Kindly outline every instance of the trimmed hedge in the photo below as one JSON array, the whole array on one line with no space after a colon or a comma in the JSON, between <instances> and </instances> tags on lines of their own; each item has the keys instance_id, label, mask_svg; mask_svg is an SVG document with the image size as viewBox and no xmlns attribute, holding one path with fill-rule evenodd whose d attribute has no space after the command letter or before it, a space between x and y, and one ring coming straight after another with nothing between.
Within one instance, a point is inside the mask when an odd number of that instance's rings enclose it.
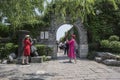
<instances>
[{"instance_id":1,"label":"trimmed hedge","mask_svg":"<svg viewBox=\"0 0 120 80\"><path fill-rule=\"evenodd\" d=\"M113 35L109 37L109 41L119 41L119 37L115 35Z\"/></svg>"},{"instance_id":2,"label":"trimmed hedge","mask_svg":"<svg viewBox=\"0 0 120 80\"><path fill-rule=\"evenodd\" d=\"M45 45L36 44L35 46L37 49L37 53L38 51L39 56L44 56L42 55L48 56L52 55L53 49L52 48Z\"/></svg>"},{"instance_id":3,"label":"trimmed hedge","mask_svg":"<svg viewBox=\"0 0 120 80\"><path fill-rule=\"evenodd\" d=\"M102 40L100 43L103 48L109 48L110 46L109 42L110 44L109 40Z\"/></svg>"},{"instance_id":4,"label":"trimmed hedge","mask_svg":"<svg viewBox=\"0 0 120 80\"><path fill-rule=\"evenodd\" d=\"M120 42L116 41L111 41L110 44L110 48L115 52L120 52Z\"/></svg>"},{"instance_id":5,"label":"trimmed hedge","mask_svg":"<svg viewBox=\"0 0 120 80\"><path fill-rule=\"evenodd\" d=\"M17 52L16 52L18 48L18 45L14 45L13 43L6 43L4 44L0 44L0 57L1 59L6 58L7 58L8 55L13 52L17 54ZM37 53L38 51L39 56L51 56L53 51L53 49L52 48L45 45L36 44L35 46L37 49Z\"/></svg>"},{"instance_id":6,"label":"trimmed hedge","mask_svg":"<svg viewBox=\"0 0 120 80\"><path fill-rule=\"evenodd\" d=\"M103 40L100 42L101 46L102 49L103 47L103 49L108 51L111 52L116 53L120 53L120 44L119 37L115 35L111 36L110 36L108 40Z\"/></svg>"}]
</instances>

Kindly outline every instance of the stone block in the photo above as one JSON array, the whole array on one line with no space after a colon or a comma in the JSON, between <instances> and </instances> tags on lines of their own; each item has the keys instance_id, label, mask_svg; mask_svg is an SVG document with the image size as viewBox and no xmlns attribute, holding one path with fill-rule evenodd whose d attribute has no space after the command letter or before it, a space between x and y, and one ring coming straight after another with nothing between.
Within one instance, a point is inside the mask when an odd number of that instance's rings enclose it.
<instances>
[{"instance_id":1,"label":"stone block","mask_svg":"<svg viewBox=\"0 0 120 80\"><path fill-rule=\"evenodd\" d=\"M105 64L111 66L120 66L120 61L118 61L114 59L107 59L102 62Z\"/></svg>"},{"instance_id":2,"label":"stone block","mask_svg":"<svg viewBox=\"0 0 120 80\"><path fill-rule=\"evenodd\" d=\"M116 58L119 62L120 60L120 56L116 56Z\"/></svg>"},{"instance_id":3,"label":"stone block","mask_svg":"<svg viewBox=\"0 0 120 80\"><path fill-rule=\"evenodd\" d=\"M110 59L117 59L119 58L115 55L111 53L107 52L97 52L97 56L101 57L103 60Z\"/></svg>"},{"instance_id":4,"label":"stone block","mask_svg":"<svg viewBox=\"0 0 120 80\"><path fill-rule=\"evenodd\" d=\"M43 57L42 56L38 56L36 57L31 57L31 63L42 63L43 61Z\"/></svg>"},{"instance_id":5,"label":"stone block","mask_svg":"<svg viewBox=\"0 0 120 80\"><path fill-rule=\"evenodd\" d=\"M21 64L22 62L22 57L18 57L16 62L17 64Z\"/></svg>"},{"instance_id":6,"label":"stone block","mask_svg":"<svg viewBox=\"0 0 120 80\"><path fill-rule=\"evenodd\" d=\"M7 64L8 59L7 61L6 59L2 61L2 64Z\"/></svg>"},{"instance_id":7,"label":"stone block","mask_svg":"<svg viewBox=\"0 0 120 80\"><path fill-rule=\"evenodd\" d=\"M95 57L95 61L99 63L101 63L103 61L101 57Z\"/></svg>"},{"instance_id":8,"label":"stone block","mask_svg":"<svg viewBox=\"0 0 120 80\"><path fill-rule=\"evenodd\" d=\"M53 58L51 56L47 56L47 60L51 60Z\"/></svg>"}]
</instances>

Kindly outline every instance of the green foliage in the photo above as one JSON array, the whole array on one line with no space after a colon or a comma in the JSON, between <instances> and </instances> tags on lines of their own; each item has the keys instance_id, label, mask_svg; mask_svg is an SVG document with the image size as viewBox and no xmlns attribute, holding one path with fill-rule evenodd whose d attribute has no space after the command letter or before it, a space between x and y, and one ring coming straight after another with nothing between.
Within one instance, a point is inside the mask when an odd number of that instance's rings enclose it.
<instances>
[{"instance_id":1,"label":"green foliage","mask_svg":"<svg viewBox=\"0 0 120 80\"><path fill-rule=\"evenodd\" d=\"M35 11L37 8L40 13L41 14L44 9L44 4L43 6L44 0L3 0L1 1L0 2L0 6L1 4L0 11L0 12L4 13L2 15L2 17L6 16L8 19L8 20L11 24L14 30L15 29L18 27L20 27L25 23L31 24L35 23L39 23L40 19L37 17L38 15Z\"/></svg>"},{"instance_id":2,"label":"green foliage","mask_svg":"<svg viewBox=\"0 0 120 80\"><path fill-rule=\"evenodd\" d=\"M109 38L110 41L119 41L119 37L115 35L111 36Z\"/></svg>"},{"instance_id":3,"label":"green foliage","mask_svg":"<svg viewBox=\"0 0 120 80\"><path fill-rule=\"evenodd\" d=\"M95 3L96 0L52 0L52 2L50 3L48 3L48 7L46 11L48 12L55 13L55 14L57 17L58 15L57 20L61 21L59 20L65 20L65 16L70 16L71 18L71 20L72 22L78 18L81 18L83 23L84 19L85 21L86 15L91 14L89 13L96 14L94 12L94 8L93 7Z\"/></svg>"},{"instance_id":4,"label":"green foliage","mask_svg":"<svg viewBox=\"0 0 120 80\"><path fill-rule=\"evenodd\" d=\"M120 30L119 32L120 28L119 26L120 18L120 14L119 16L120 12L120 6L118 6L117 5L119 5L120 3L119 1L115 0L97 0L95 4L95 9L94 9L96 13L96 15L92 15L92 14L87 15L87 19L84 23L85 27L87 27L88 33L88 35L89 43L96 42L98 42L103 39L106 39L111 35L115 34L120 36ZM115 5L112 4L115 4L116 3L117 9L116 7L115 9Z\"/></svg>"},{"instance_id":5,"label":"green foliage","mask_svg":"<svg viewBox=\"0 0 120 80\"><path fill-rule=\"evenodd\" d=\"M6 58L10 53L14 52L15 53L18 48L18 45L14 45L13 43L4 43L6 44L1 44L0 47L0 58Z\"/></svg>"},{"instance_id":6,"label":"green foliage","mask_svg":"<svg viewBox=\"0 0 120 80\"><path fill-rule=\"evenodd\" d=\"M93 43L89 43L89 51L91 52L92 51L96 51L94 50L99 51L100 45L100 44L95 42Z\"/></svg>"},{"instance_id":7,"label":"green foliage","mask_svg":"<svg viewBox=\"0 0 120 80\"><path fill-rule=\"evenodd\" d=\"M77 28L73 27L74 34L73 32L73 34L77 37L75 38L77 43L79 44L79 36L78 38L79 34Z\"/></svg>"},{"instance_id":8,"label":"green foliage","mask_svg":"<svg viewBox=\"0 0 120 80\"><path fill-rule=\"evenodd\" d=\"M92 51L88 53L87 58L91 60L94 60L95 56L97 55L95 51Z\"/></svg>"},{"instance_id":9,"label":"green foliage","mask_svg":"<svg viewBox=\"0 0 120 80\"><path fill-rule=\"evenodd\" d=\"M9 35L9 26L3 25L1 22L0 25L0 37L8 37Z\"/></svg>"},{"instance_id":10,"label":"green foliage","mask_svg":"<svg viewBox=\"0 0 120 80\"><path fill-rule=\"evenodd\" d=\"M100 43L102 48L106 49L110 52L116 53L120 53L120 41L118 41L119 39L119 37L115 35L112 36L111 37L110 35L109 40L101 40L101 42Z\"/></svg>"},{"instance_id":11,"label":"green foliage","mask_svg":"<svg viewBox=\"0 0 120 80\"><path fill-rule=\"evenodd\" d=\"M45 50L46 46L44 45L35 45L35 46L37 49L38 53L40 56L45 55L46 55L46 51Z\"/></svg>"},{"instance_id":12,"label":"green foliage","mask_svg":"<svg viewBox=\"0 0 120 80\"><path fill-rule=\"evenodd\" d=\"M0 59L5 57L5 55L4 50L5 52L4 44L0 44Z\"/></svg>"},{"instance_id":13,"label":"green foliage","mask_svg":"<svg viewBox=\"0 0 120 80\"><path fill-rule=\"evenodd\" d=\"M51 3L46 4L48 5L46 11L49 12L54 13L56 17L57 16L58 16L57 19L57 20L61 21L59 20L63 20L67 19L64 17L67 16L71 17L71 22L77 21L75 20L79 18L80 18L82 22L85 22L87 19L87 17L89 14L96 15L96 8L98 7L95 7L99 5L97 4L106 3L110 4L113 8L114 10L118 10L119 9L117 3L120 3L118 0L52 0Z\"/></svg>"},{"instance_id":14,"label":"green foliage","mask_svg":"<svg viewBox=\"0 0 120 80\"><path fill-rule=\"evenodd\" d=\"M52 48L48 47L45 45L36 44L35 46L37 49L39 56L41 56L46 55L47 56L52 54Z\"/></svg>"},{"instance_id":15,"label":"green foliage","mask_svg":"<svg viewBox=\"0 0 120 80\"><path fill-rule=\"evenodd\" d=\"M67 39L70 40L71 38L71 34L72 36L71 32L73 31L73 34L77 37L75 39L78 44L79 44L79 36L78 38L79 34L78 31L76 27L72 27L69 31L65 33L66 35L62 37L60 41L63 42Z\"/></svg>"},{"instance_id":16,"label":"green foliage","mask_svg":"<svg viewBox=\"0 0 120 80\"><path fill-rule=\"evenodd\" d=\"M88 20L89 19L91 19L87 22L86 22L85 26L87 27L88 32L88 36L89 42L98 42L102 39L104 39L113 34L113 27L110 25L114 23L111 23L107 22L109 18L108 19L107 15L101 15L99 16L89 16Z\"/></svg>"},{"instance_id":17,"label":"green foliage","mask_svg":"<svg viewBox=\"0 0 120 80\"><path fill-rule=\"evenodd\" d=\"M52 56L53 52L53 48L51 47L46 46L47 57L48 56Z\"/></svg>"},{"instance_id":18,"label":"green foliage","mask_svg":"<svg viewBox=\"0 0 120 80\"><path fill-rule=\"evenodd\" d=\"M66 18L64 17L69 16L71 19L71 23L76 21L76 19L80 18L82 23L83 22L84 22L84 26L87 28L88 32L88 39L89 43L96 43L100 41L101 40L108 38L108 36L115 34L119 36L120 36L120 8L119 4L120 6L120 0L52 0L51 3L48 3L46 9L44 9L43 4L45 0L0 0L0 13L1 11L0 19L5 16L7 17L9 22L11 23L11 26L8 30L8 27L4 26L0 24L0 33L2 37L6 37L8 34L10 29L12 33L14 30L14 29L18 30L22 28L23 30L25 26L27 30L29 27L32 31L30 32L34 35L38 31L34 30L39 28L41 29L40 26L49 26L50 22L51 14L56 14L54 15L58 18L56 20L60 21L61 20L66 20ZM36 14L35 9L37 9L41 12L44 11L44 15L40 16L41 15ZM96 12L99 11L99 13Z\"/></svg>"},{"instance_id":19,"label":"green foliage","mask_svg":"<svg viewBox=\"0 0 120 80\"><path fill-rule=\"evenodd\" d=\"M120 52L120 40L119 42L117 41L111 41L110 44L110 48L115 52Z\"/></svg>"},{"instance_id":20,"label":"green foliage","mask_svg":"<svg viewBox=\"0 0 120 80\"><path fill-rule=\"evenodd\" d=\"M6 51L9 51L7 53L14 51L12 49L12 48L14 44L12 43L6 43L5 46ZM11 50L11 51L10 52L10 50Z\"/></svg>"},{"instance_id":21,"label":"green foliage","mask_svg":"<svg viewBox=\"0 0 120 80\"><path fill-rule=\"evenodd\" d=\"M59 20L64 20L65 22L66 18L64 17L68 16L71 17L71 22L77 21L75 20L79 18L80 18L82 22L85 22L87 20L87 16L91 14L92 15L96 15L96 10L99 10L104 9L103 11L108 12L106 11L113 9L111 10L118 10L119 8L119 6L118 6L120 2L119 0L51 0L50 4L47 0L1 0L0 3L0 13L1 11L0 19L2 19L2 17L6 16L11 25L11 29L19 29L25 25L23 24L28 24L33 25L34 28L36 23L41 25L48 24L49 26L49 23L51 16L52 13L56 15L54 16L57 16L57 19L55 20L61 21ZM47 4L47 6L45 8L44 5L45 1ZM35 11L37 10L39 13L39 14ZM102 2L104 5L101 5ZM108 4L106 5L104 4ZM105 6L105 8L103 7ZM112 5L112 8L111 7Z\"/></svg>"},{"instance_id":22,"label":"green foliage","mask_svg":"<svg viewBox=\"0 0 120 80\"><path fill-rule=\"evenodd\" d=\"M43 61L47 61L47 57L45 55L41 56L43 57Z\"/></svg>"},{"instance_id":23,"label":"green foliage","mask_svg":"<svg viewBox=\"0 0 120 80\"><path fill-rule=\"evenodd\" d=\"M102 40L100 43L103 48L109 48L110 46L110 42L107 40Z\"/></svg>"}]
</instances>

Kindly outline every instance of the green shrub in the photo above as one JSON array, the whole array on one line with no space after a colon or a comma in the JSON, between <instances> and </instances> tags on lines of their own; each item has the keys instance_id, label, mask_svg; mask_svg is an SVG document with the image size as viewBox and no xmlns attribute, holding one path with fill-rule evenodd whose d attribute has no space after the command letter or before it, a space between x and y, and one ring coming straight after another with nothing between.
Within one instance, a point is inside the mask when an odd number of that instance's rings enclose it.
<instances>
[{"instance_id":1,"label":"green shrub","mask_svg":"<svg viewBox=\"0 0 120 80\"><path fill-rule=\"evenodd\" d=\"M119 41L119 37L115 35L113 35L109 37L109 40L112 41Z\"/></svg>"},{"instance_id":2,"label":"green shrub","mask_svg":"<svg viewBox=\"0 0 120 80\"><path fill-rule=\"evenodd\" d=\"M93 42L95 43L89 43L89 51L90 51L97 50L95 51L99 50L99 46L100 47L99 43L95 42L97 43Z\"/></svg>"},{"instance_id":3,"label":"green shrub","mask_svg":"<svg viewBox=\"0 0 120 80\"><path fill-rule=\"evenodd\" d=\"M0 50L0 57L2 58L6 58L13 50L13 43L6 43L5 45L4 43Z\"/></svg>"},{"instance_id":4,"label":"green shrub","mask_svg":"<svg viewBox=\"0 0 120 80\"><path fill-rule=\"evenodd\" d=\"M42 58L43 56L43 61L47 61L47 56L43 55Z\"/></svg>"},{"instance_id":5,"label":"green shrub","mask_svg":"<svg viewBox=\"0 0 120 80\"><path fill-rule=\"evenodd\" d=\"M102 40L100 43L101 47L105 48L109 48L110 46L109 42L110 43L108 40Z\"/></svg>"},{"instance_id":6,"label":"green shrub","mask_svg":"<svg viewBox=\"0 0 120 80\"><path fill-rule=\"evenodd\" d=\"M88 53L87 58L91 60L94 60L95 56L97 55L95 51L92 51Z\"/></svg>"},{"instance_id":7,"label":"green shrub","mask_svg":"<svg viewBox=\"0 0 120 80\"><path fill-rule=\"evenodd\" d=\"M1 59L5 57L6 57L5 54L5 46L4 48L5 45L4 44L0 44L0 57Z\"/></svg>"},{"instance_id":8,"label":"green shrub","mask_svg":"<svg viewBox=\"0 0 120 80\"><path fill-rule=\"evenodd\" d=\"M0 22L0 36L3 37L8 37L9 33L10 35L9 31L9 27L8 26L3 24L3 23Z\"/></svg>"},{"instance_id":9,"label":"green shrub","mask_svg":"<svg viewBox=\"0 0 120 80\"><path fill-rule=\"evenodd\" d=\"M0 58L6 58L10 53L14 52L15 53L18 48L18 45L14 45L13 43L8 43L0 45Z\"/></svg>"},{"instance_id":10,"label":"green shrub","mask_svg":"<svg viewBox=\"0 0 120 80\"><path fill-rule=\"evenodd\" d=\"M35 45L35 46L37 49L39 56L46 55L45 48L47 47L44 45Z\"/></svg>"},{"instance_id":11,"label":"green shrub","mask_svg":"<svg viewBox=\"0 0 120 80\"><path fill-rule=\"evenodd\" d=\"M120 42L118 41L111 41L110 43L110 47L113 51L118 52L120 52Z\"/></svg>"},{"instance_id":12,"label":"green shrub","mask_svg":"<svg viewBox=\"0 0 120 80\"><path fill-rule=\"evenodd\" d=\"M46 46L47 56L52 56L53 48Z\"/></svg>"},{"instance_id":13,"label":"green shrub","mask_svg":"<svg viewBox=\"0 0 120 80\"><path fill-rule=\"evenodd\" d=\"M120 44L119 37L115 35L111 36L110 35L109 41L107 40L103 40L100 42L101 46L103 49L101 50L106 51L108 51L114 53L120 53Z\"/></svg>"},{"instance_id":14,"label":"green shrub","mask_svg":"<svg viewBox=\"0 0 120 80\"><path fill-rule=\"evenodd\" d=\"M41 56L46 55L47 56L52 54L52 48L48 47L45 45L36 44L35 46L37 49L39 56Z\"/></svg>"},{"instance_id":15,"label":"green shrub","mask_svg":"<svg viewBox=\"0 0 120 80\"><path fill-rule=\"evenodd\" d=\"M5 44L5 48L8 54L9 53L14 51L13 48L14 50L13 45L15 44L11 43L7 43Z\"/></svg>"}]
</instances>

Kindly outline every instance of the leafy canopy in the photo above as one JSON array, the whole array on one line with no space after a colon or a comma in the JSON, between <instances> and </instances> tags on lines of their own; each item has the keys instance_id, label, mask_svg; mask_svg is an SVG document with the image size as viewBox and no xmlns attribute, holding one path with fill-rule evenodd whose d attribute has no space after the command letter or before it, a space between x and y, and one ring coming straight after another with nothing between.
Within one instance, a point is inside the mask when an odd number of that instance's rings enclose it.
<instances>
[{"instance_id":1,"label":"leafy canopy","mask_svg":"<svg viewBox=\"0 0 120 80\"><path fill-rule=\"evenodd\" d=\"M43 20L40 17L36 11L36 10L42 14L46 14L48 15L51 12L58 16L57 17L58 20L61 19L65 20L65 17L68 16L70 17L72 21L77 20L75 19L80 18L82 21L83 22L87 19L87 15L91 14L96 15L95 10L96 10L96 6L94 5L99 4L102 2L106 2L105 1L113 5L115 10L119 9L118 8L117 3L120 3L120 0L51 0L51 2L48 2L48 0L0 0L0 18L3 17L7 17L9 21L14 28L20 27L24 24L33 24L42 23ZM45 1L47 4L47 5L46 9L44 9ZM46 19L50 17L48 16L48 17ZM43 15L45 16L47 15L45 15Z\"/></svg>"},{"instance_id":2,"label":"leafy canopy","mask_svg":"<svg viewBox=\"0 0 120 80\"><path fill-rule=\"evenodd\" d=\"M63 18L61 19L65 19L66 16L69 16L73 22L75 20L78 18L80 18L82 21L83 22L87 19L87 15L91 14L96 15L96 4L101 4L101 2L104 2L112 4L115 10L119 9L118 8L117 3L120 3L120 0L52 0L50 4L48 1L48 7L46 11L49 12L51 12L55 14L55 16L56 14L58 19L59 19Z\"/></svg>"},{"instance_id":3,"label":"leafy canopy","mask_svg":"<svg viewBox=\"0 0 120 80\"><path fill-rule=\"evenodd\" d=\"M17 27L21 27L22 25L23 24L27 24L25 23L29 24L38 23L41 22L38 20L41 20L36 17L39 17L35 10L38 10L38 12L41 12L41 14L44 9L44 1L46 0L0 0L0 14L1 14L0 16L3 17L7 17L12 26L14 26L14 28Z\"/></svg>"}]
</instances>

